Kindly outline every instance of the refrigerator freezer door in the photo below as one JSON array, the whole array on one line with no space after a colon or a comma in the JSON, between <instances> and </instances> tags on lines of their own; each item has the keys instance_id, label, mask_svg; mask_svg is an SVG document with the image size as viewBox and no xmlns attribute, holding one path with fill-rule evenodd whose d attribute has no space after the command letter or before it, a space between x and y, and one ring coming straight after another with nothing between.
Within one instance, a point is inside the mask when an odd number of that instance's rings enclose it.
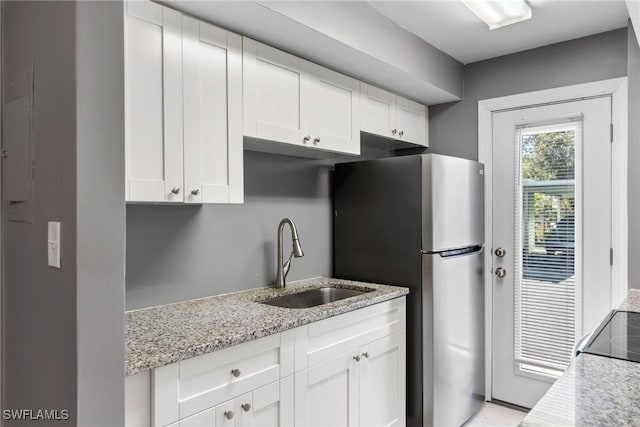
<instances>
[{"instance_id":1,"label":"refrigerator freezer door","mask_svg":"<svg viewBox=\"0 0 640 427\"><path fill-rule=\"evenodd\" d=\"M484 166L477 162L459 158L431 154L422 156L422 177L423 223L422 227L423 239L423 251L433 252L482 244L484 240Z\"/></svg>"},{"instance_id":2,"label":"refrigerator freezer door","mask_svg":"<svg viewBox=\"0 0 640 427\"><path fill-rule=\"evenodd\" d=\"M425 425L444 426L458 426L463 424L482 406L484 399L484 310L483 268L483 249L458 256L444 257L439 254L423 255L423 302L424 306L423 329L424 357L424 415Z\"/></svg>"}]
</instances>

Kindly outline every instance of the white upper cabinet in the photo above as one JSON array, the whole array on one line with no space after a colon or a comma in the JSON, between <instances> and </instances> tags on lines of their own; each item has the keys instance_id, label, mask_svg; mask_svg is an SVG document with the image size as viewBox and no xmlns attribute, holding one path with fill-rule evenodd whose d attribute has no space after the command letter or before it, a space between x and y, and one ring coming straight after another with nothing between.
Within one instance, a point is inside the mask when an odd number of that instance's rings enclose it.
<instances>
[{"instance_id":1,"label":"white upper cabinet","mask_svg":"<svg viewBox=\"0 0 640 427\"><path fill-rule=\"evenodd\" d=\"M315 64L310 64L310 77L312 81L312 92L310 98L311 109L309 134L313 145L323 149L356 155L360 154L360 114L359 81L326 68Z\"/></svg>"},{"instance_id":2,"label":"white upper cabinet","mask_svg":"<svg viewBox=\"0 0 640 427\"><path fill-rule=\"evenodd\" d=\"M384 136L393 137L392 131L395 127L396 117L395 95L391 93L365 83L361 83L361 128L363 131Z\"/></svg>"},{"instance_id":3,"label":"white upper cabinet","mask_svg":"<svg viewBox=\"0 0 640 427\"><path fill-rule=\"evenodd\" d=\"M294 144L301 144L309 126L309 101L305 98L309 96L309 77L303 69L306 61L250 39L243 38L243 49L244 117L244 134L251 137Z\"/></svg>"},{"instance_id":4,"label":"white upper cabinet","mask_svg":"<svg viewBox=\"0 0 640 427\"><path fill-rule=\"evenodd\" d=\"M189 17L183 17L183 80L184 154L185 168L184 172L185 202L192 203L243 203L242 110L242 37Z\"/></svg>"},{"instance_id":5,"label":"white upper cabinet","mask_svg":"<svg viewBox=\"0 0 640 427\"><path fill-rule=\"evenodd\" d=\"M312 157L327 157L327 152L347 154L359 154L359 86L358 81L250 39L243 38L244 135L261 141L252 141L247 147L258 150Z\"/></svg>"},{"instance_id":6,"label":"white upper cabinet","mask_svg":"<svg viewBox=\"0 0 640 427\"><path fill-rule=\"evenodd\" d=\"M415 102L396 95L396 126L398 133L397 137L401 140L418 145L428 146L427 129L427 107Z\"/></svg>"},{"instance_id":7,"label":"white upper cabinet","mask_svg":"<svg viewBox=\"0 0 640 427\"><path fill-rule=\"evenodd\" d=\"M178 12L148 1L126 1L125 30L125 93L126 201L131 202L213 203L243 203L242 120L242 37L183 15Z\"/></svg>"},{"instance_id":8,"label":"white upper cabinet","mask_svg":"<svg viewBox=\"0 0 640 427\"><path fill-rule=\"evenodd\" d=\"M427 107L389 92L361 82L361 130L370 133L397 140L414 145L423 146L428 146L428 130Z\"/></svg>"},{"instance_id":9,"label":"white upper cabinet","mask_svg":"<svg viewBox=\"0 0 640 427\"><path fill-rule=\"evenodd\" d=\"M182 202L183 163L182 116L182 50L181 17L179 13L150 2L127 2L126 6L125 25L125 118L126 169L127 177L126 195L127 201L156 202Z\"/></svg>"}]
</instances>

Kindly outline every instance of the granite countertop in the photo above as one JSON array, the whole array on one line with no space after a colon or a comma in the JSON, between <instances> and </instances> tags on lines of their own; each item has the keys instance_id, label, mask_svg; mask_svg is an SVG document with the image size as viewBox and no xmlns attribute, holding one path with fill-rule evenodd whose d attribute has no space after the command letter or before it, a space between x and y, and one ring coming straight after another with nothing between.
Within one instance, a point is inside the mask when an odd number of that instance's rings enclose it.
<instances>
[{"instance_id":1,"label":"granite countertop","mask_svg":"<svg viewBox=\"0 0 640 427\"><path fill-rule=\"evenodd\" d=\"M560 377L520 424L521 427L563 426L599 426L608 425L615 426L640 425L640 363L582 353L577 357L564 374ZM630 290L629 295L618 309L623 310L640 312L640 290Z\"/></svg>"},{"instance_id":2,"label":"granite countertop","mask_svg":"<svg viewBox=\"0 0 640 427\"><path fill-rule=\"evenodd\" d=\"M283 331L340 314L409 294L408 288L338 279L316 278L288 283L286 289L261 288L132 311L125 312L125 375L132 375L148 370ZM290 309L261 304L256 302L309 289L328 286L357 289L364 287L374 291L354 297L305 309Z\"/></svg>"}]
</instances>

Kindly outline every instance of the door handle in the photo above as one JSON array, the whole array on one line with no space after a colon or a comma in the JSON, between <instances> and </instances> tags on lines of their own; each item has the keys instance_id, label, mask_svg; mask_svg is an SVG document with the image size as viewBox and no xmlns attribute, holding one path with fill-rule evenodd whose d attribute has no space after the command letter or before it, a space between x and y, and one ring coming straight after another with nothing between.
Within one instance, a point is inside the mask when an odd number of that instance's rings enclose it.
<instances>
[{"instance_id":1,"label":"door handle","mask_svg":"<svg viewBox=\"0 0 640 427\"><path fill-rule=\"evenodd\" d=\"M495 269L495 275L499 278L503 278L505 277L507 273L506 269L502 267L499 267Z\"/></svg>"},{"instance_id":2,"label":"door handle","mask_svg":"<svg viewBox=\"0 0 640 427\"><path fill-rule=\"evenodd\" d=\"M500 247L494 250L494 254L498 257L502 258L503 257L506 255L506 251L504 248Z\"/></svg>"}]
</instances>

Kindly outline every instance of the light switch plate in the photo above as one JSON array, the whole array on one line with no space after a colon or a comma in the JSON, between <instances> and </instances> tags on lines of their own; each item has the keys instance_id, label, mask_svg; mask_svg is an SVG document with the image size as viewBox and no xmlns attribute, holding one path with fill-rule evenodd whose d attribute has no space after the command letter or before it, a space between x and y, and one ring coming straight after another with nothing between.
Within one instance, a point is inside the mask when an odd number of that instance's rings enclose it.
<instances>
[{"instance_id":1,"label":"light switch plate","mask_svg":"<svg viewBox=\"0 0 640 427\"><path fill-rule=\"evenodd\" d=\"M61 255L60 257L61 249L61 222L48 222L48 239L47 243L48 253L48 265L55 268L61 268Z\"/></svg>"}]
</instances>

